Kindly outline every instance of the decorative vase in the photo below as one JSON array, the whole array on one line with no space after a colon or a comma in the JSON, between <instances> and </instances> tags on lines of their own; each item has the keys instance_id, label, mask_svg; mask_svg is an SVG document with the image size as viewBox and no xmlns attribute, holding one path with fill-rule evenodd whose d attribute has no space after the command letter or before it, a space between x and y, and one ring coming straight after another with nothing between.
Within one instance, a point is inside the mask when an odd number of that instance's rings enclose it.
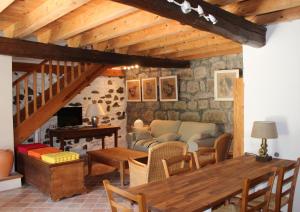
<instances>
[{"instance_id":1,"label":"decorative vase","mask_svg":"<svg viewBox=\"0 0 300 212\"><path fill-rule=\"evenodd\" d=\"M7 149L6 150L0 149L0 179L3 178L7 177L9 176L13 166L13 152L11 150Z\"/></svg>"}]
</instances>

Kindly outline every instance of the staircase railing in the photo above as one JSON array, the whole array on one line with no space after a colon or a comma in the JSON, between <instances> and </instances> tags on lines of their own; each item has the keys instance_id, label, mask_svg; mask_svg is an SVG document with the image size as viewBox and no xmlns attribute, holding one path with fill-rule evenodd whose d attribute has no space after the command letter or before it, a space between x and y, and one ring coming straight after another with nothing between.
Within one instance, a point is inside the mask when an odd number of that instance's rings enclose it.
<instances>
[{"instance_id":1,"label":"staircase railing","mask_svg":"<svg viewBox=\"0 0 300 212\"><path fill-rule=\"evenodd\" d=\"M37 67L36 69L31 72L28 72L13 82L13 89L15 89L15 101L16 109L14 117L14 123L15 127L19 126L21 123L27 119L41 107L44 105L56 95L60 93L64 89L72 84L75 80L79 78L84 71L90 66L86 63L79 63L64 61L43 60ZM21 92L23 88L24 90L23 101L24 105L21 105ZM29 95L29 88L33 89L32 90L32 94ZM48 74L48 83L46 83L46 77ZM29 100L30 95L33 97Z\"/></svg>"}]
</instances>

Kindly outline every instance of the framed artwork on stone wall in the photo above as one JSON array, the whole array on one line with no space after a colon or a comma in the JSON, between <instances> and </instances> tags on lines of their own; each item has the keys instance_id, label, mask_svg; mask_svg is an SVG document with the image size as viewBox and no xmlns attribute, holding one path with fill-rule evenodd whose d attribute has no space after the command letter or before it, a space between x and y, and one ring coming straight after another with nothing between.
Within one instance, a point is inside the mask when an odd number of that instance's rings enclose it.
<instances>
[{"instance_id":1,"label":"framed artwork on stone wall","mask_svg":"<svg viewBox=\"0 0 300 212\"><path fill-rule=\"evenodd\" d=\"M126 91L127 101L130 102L141 102L141 87L140 80L126 80Z\"/></svg>"},{"instance_id":2,"label":"framed artwork on stone wall","mask_svg":"<svg viewBox=\"0 0 300 212\"><path fill-rule=\"evenodd\" d=\"M156 77L154 78L148 78L142 79L142 101L157 101L157 79Z\"/></svg>"},{"instance_id":3,"label":"framed artwork on stone wall","mask_svg":"<svg viewBox=\"0 0 300 212\"><path fill-rule=\"evenodd\" d=\"M159 87L160 101L178 101L178 89L177 80L177 76L167 76L165 77L160 77L159 80Z\"/></svg>"},{"instance_id":4,"label":"framed artwork on stone wall","mask_svg":"<svg viewBox=\"0 0 300 212\"><path fill-rule=\"evenodd\" d=\"M233 101L233 92L234 80L235 78L239 78L239 69L235 69L231 70L223 70L215 71L214 74L214 93L215 101Z\"/></svg>"}]
</instances>

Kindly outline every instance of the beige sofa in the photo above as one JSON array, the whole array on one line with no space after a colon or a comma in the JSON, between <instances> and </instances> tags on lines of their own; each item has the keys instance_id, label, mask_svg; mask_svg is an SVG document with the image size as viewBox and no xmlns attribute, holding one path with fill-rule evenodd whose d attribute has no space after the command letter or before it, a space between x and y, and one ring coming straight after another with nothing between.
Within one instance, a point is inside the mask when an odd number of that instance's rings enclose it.
<instances>
[{"instance_id":1,"label":"beige sofa","mask_svg":"<svg viewBox=\"0 0 300 212\"><path fill-rule=\"evenodd\" d=\"M188 151L192 152L198 150L199 147L213 147L215 138L219 135L216 124L212 123L190 122L184 121L162 120L153 120L150 125L148 129L142 128L144 129L137 130L137 129L133 132L128 134L127 137L128 146L129 148L141 151L148 151L149 147L156 145L159 143L177 140L178 141L187 143L189 148Z\"/></svg>"}]
</instances>

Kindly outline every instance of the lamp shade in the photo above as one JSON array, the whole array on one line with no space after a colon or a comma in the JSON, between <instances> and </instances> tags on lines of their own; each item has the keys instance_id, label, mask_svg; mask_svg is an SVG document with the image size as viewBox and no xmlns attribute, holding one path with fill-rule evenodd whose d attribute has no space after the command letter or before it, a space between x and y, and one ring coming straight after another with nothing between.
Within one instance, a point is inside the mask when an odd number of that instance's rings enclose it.
<instances>
[{"instance_id":1,"label":"lamp shade","mask_svg":"<svg viewBox=\"0 0 300 212\"><path fill-rule=\"evenodd\" d=\"M97 117L106 115L106 114L102 106L100 105L102 104L90 104L87 109L86 114L87 117L91 117L95 116Z\"/></svg>"},{"instance_id":2,"label":"lamp shade","mask_svg":"<svg viewBox=\"0 0 300 212\"><path fill-rule=\"evenodd\" d=\"M251 137L258 138L264 138L268 139L277 138L278 136L277 130L275 122L267 121L256 121L253 123L252 134L251 132Z\"/></svg>"},{"instance_id":3,"label":"lamp shade","mask_svg":"<svg viewBox=\"0 0 300 212\"><path fill-rule=\"evenodd\" d=\"M137 119L134 123L134 127L137 128L143 128L144 124L142 120L141 119Z\"/></svg>"}]
</instances>

